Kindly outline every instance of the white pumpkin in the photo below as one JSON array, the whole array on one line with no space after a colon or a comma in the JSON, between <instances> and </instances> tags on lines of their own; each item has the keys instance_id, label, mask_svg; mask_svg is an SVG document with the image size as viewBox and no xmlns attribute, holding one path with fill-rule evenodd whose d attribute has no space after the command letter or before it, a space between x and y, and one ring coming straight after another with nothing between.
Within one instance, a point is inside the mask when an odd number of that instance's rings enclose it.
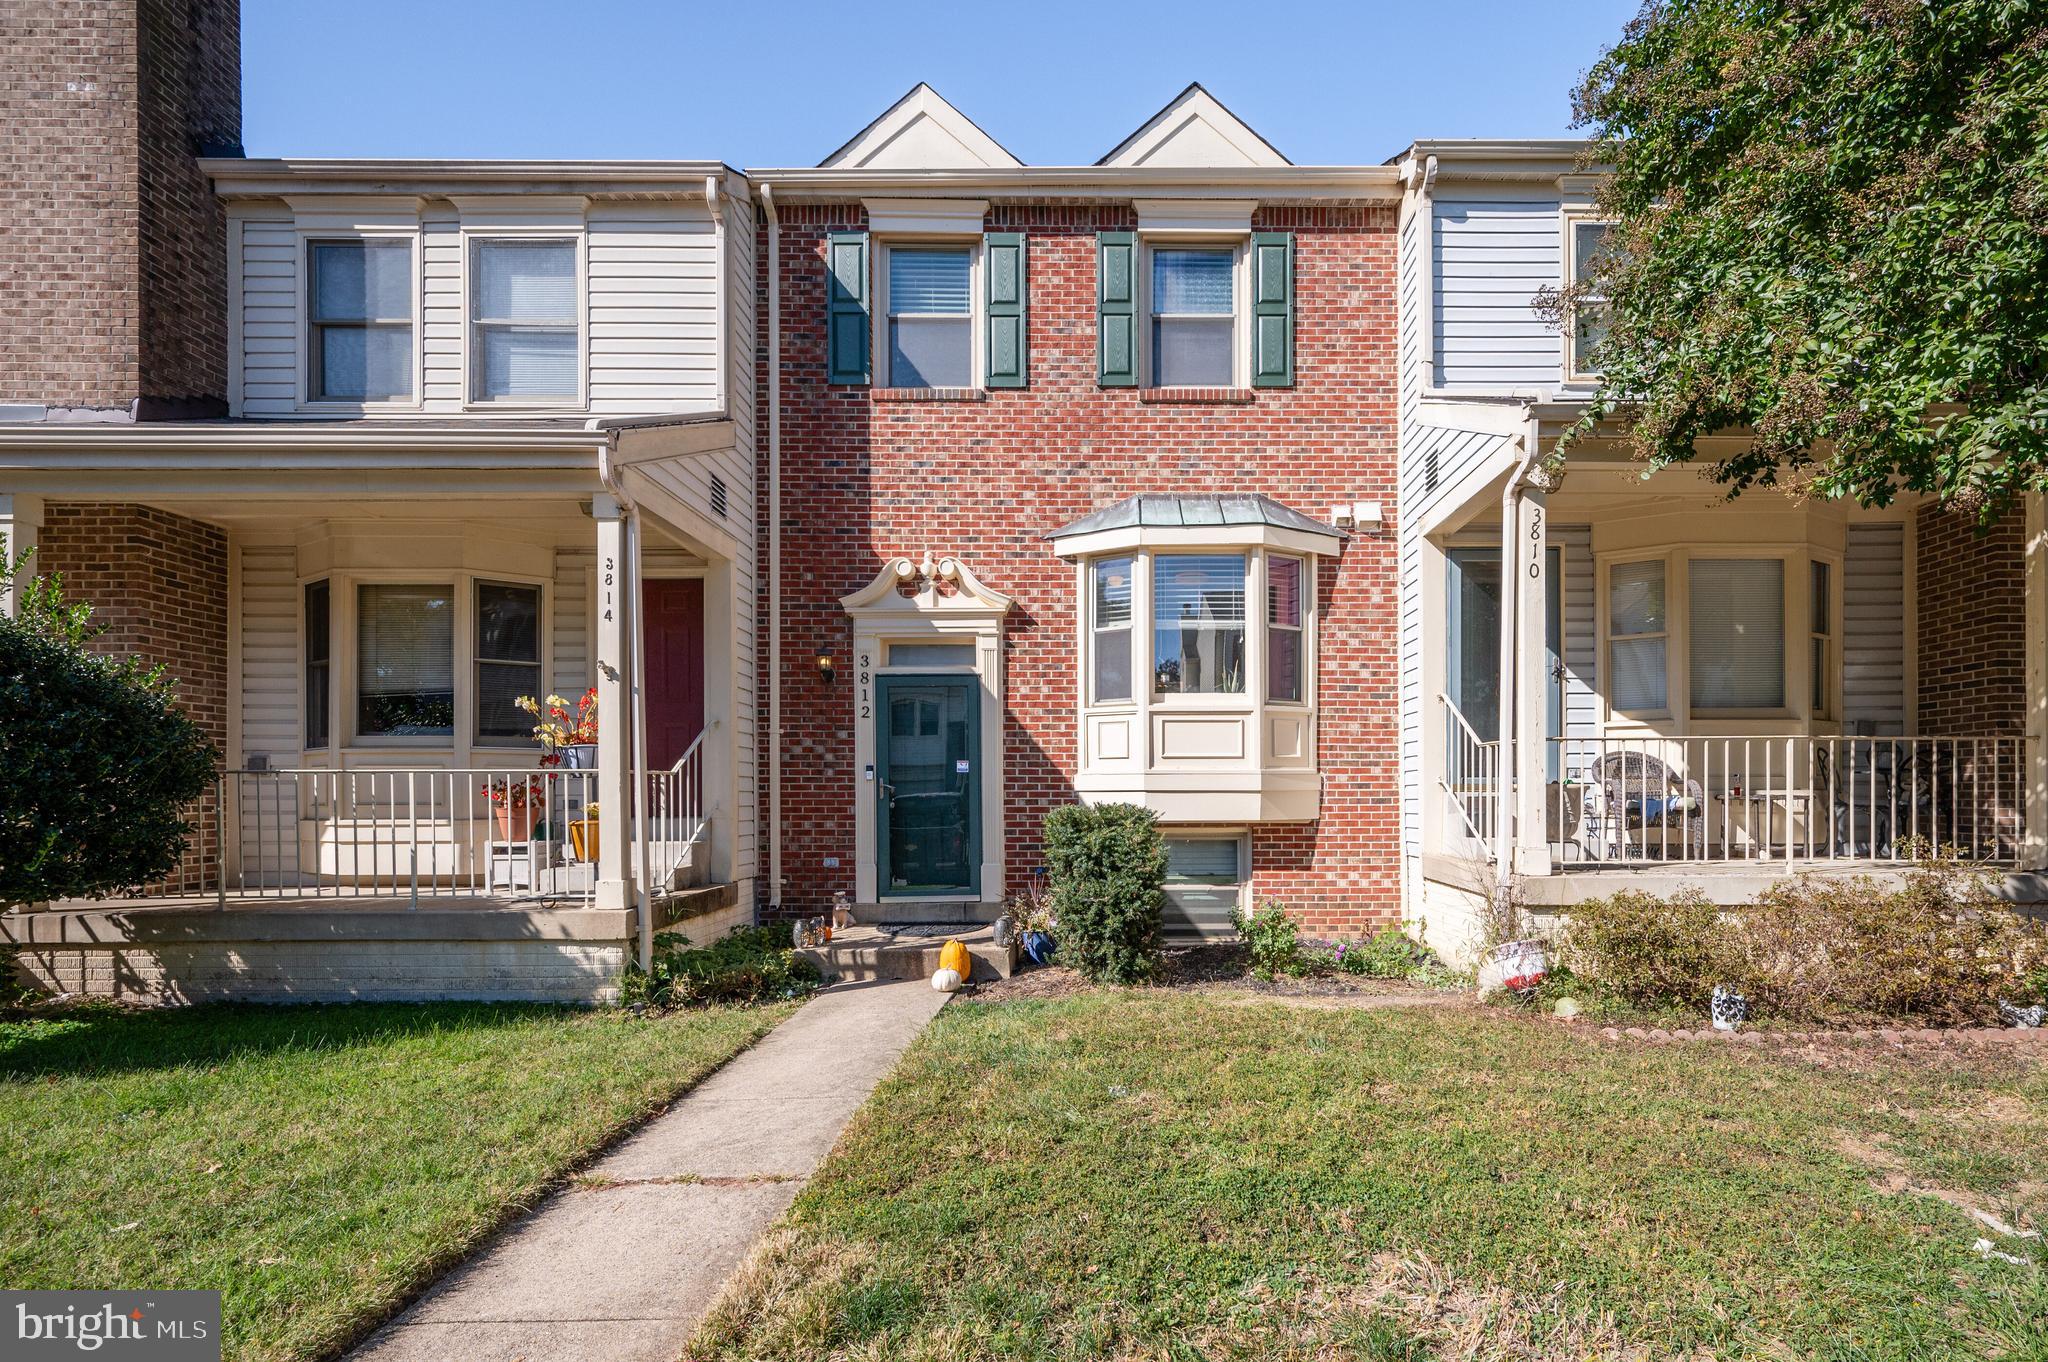
<instances>
[{"instance_id":1,"label":"white pumpkin","mask_svg":"<svg viewBox=\"0 0 2048 1362\"><path fill-rule=\"evenodd\" d=\"M934 973L931 983L934 989L943 992L950 993L961 989L963 981L960 972L954 969L942 968Z\"/></svg>"}]
</instances>

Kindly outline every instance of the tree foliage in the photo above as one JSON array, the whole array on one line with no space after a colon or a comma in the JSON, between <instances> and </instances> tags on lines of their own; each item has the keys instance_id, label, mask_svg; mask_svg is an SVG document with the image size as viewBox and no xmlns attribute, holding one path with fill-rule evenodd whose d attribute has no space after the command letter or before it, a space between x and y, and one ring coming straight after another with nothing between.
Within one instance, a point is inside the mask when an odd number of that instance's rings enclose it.
<instances>
[{"instance_id":1,"label":"tree foliage","mask_svg":"<svg viewBox=\"0 0 2048 1362\"><path fill-rule=\"evenodd\" d=\"M1609 298L1610 332L1599 353L1604 378L1592 411L1568 439L1583 439L1603 415L1625 415L1637 453L1655 466L1692 459L1695 439L1736 426L1752 435L1713 470L1734 491L1771 484L1882 505L1904 492L1927 493L1988 521L2024 491L2048 487L2048 6L2037 0L1651 0L1586 77L1576 97L1577 116L1614 172L1602 200L1617 223L1604 261L1579 289Z\"/></svg>"},{"instance_id":2,"label":"tree foliage","mask_svg":"<svg viewBox=\"0 0 2048 1362\"><path fill-rule=\"evenodd\" d=\"M198 725L175 706L175 683L164 670L132 657L110 657L90 651L90 606L64 601L56 578L32 578L0 561L0 583L12 577L21 585L16 617L0 617L0 905L74 897L99 897L159 880L179 863L191 832L186 810L211 784L217 753Z\"/></svg>"}]
</instances>

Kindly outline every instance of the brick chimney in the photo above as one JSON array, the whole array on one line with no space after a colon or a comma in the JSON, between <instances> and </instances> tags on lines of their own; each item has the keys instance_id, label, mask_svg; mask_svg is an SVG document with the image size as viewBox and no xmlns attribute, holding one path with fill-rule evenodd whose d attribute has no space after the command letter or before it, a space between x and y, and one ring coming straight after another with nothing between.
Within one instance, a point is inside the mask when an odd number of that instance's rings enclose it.
<instances>
[{"instance_id":1,"label":"brick chimney","mask_svg":"<svg viewBox=\"0 0 2048 1362\"><path fill-rule=\"evenodd\" d=\"M10 0L0 11L0 162L8 171L0 188L0 421L139 421L226 415L225 233L222 210L196 158L240 154L239 0Z\"/></svg>"}]
</instances>

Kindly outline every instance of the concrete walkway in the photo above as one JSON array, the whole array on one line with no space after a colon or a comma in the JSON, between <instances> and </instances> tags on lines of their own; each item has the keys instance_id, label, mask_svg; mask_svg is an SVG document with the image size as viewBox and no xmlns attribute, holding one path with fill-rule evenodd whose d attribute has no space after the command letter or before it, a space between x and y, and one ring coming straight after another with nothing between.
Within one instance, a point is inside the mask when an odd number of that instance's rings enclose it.
<instances>
[{"instance_id":1,"label":"concrete walkway","mask_svg":"<svg viewBox=\"0 0 2048 1362\"><path fill-rule=\"evenodd\" d=\"M860 1104L947 999L923 981L839 985L820 994L780 1027L602 1158L570 1189L557 1193L349 1355L364 1362L674 1362L713 1297L763 1230L786 1209Z\"/></svg>"}]
</instances>

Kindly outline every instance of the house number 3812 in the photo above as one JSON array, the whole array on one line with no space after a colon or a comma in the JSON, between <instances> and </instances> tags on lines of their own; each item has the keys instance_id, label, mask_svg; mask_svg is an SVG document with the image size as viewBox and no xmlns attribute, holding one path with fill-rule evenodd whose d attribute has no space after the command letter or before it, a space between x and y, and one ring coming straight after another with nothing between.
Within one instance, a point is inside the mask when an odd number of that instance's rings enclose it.
<instances>
[{"instance_id":1,"label":"house number 3812","mask_svg":"<svg viewBox=\"0 0 2048 1362\"><path fill-rule=\"evenodd\" d=\"M871 681L871 654L862 653L859 657L857 678L859 718L864 721L871 718L870 689Z\"/></svg>"}]
</instances>

